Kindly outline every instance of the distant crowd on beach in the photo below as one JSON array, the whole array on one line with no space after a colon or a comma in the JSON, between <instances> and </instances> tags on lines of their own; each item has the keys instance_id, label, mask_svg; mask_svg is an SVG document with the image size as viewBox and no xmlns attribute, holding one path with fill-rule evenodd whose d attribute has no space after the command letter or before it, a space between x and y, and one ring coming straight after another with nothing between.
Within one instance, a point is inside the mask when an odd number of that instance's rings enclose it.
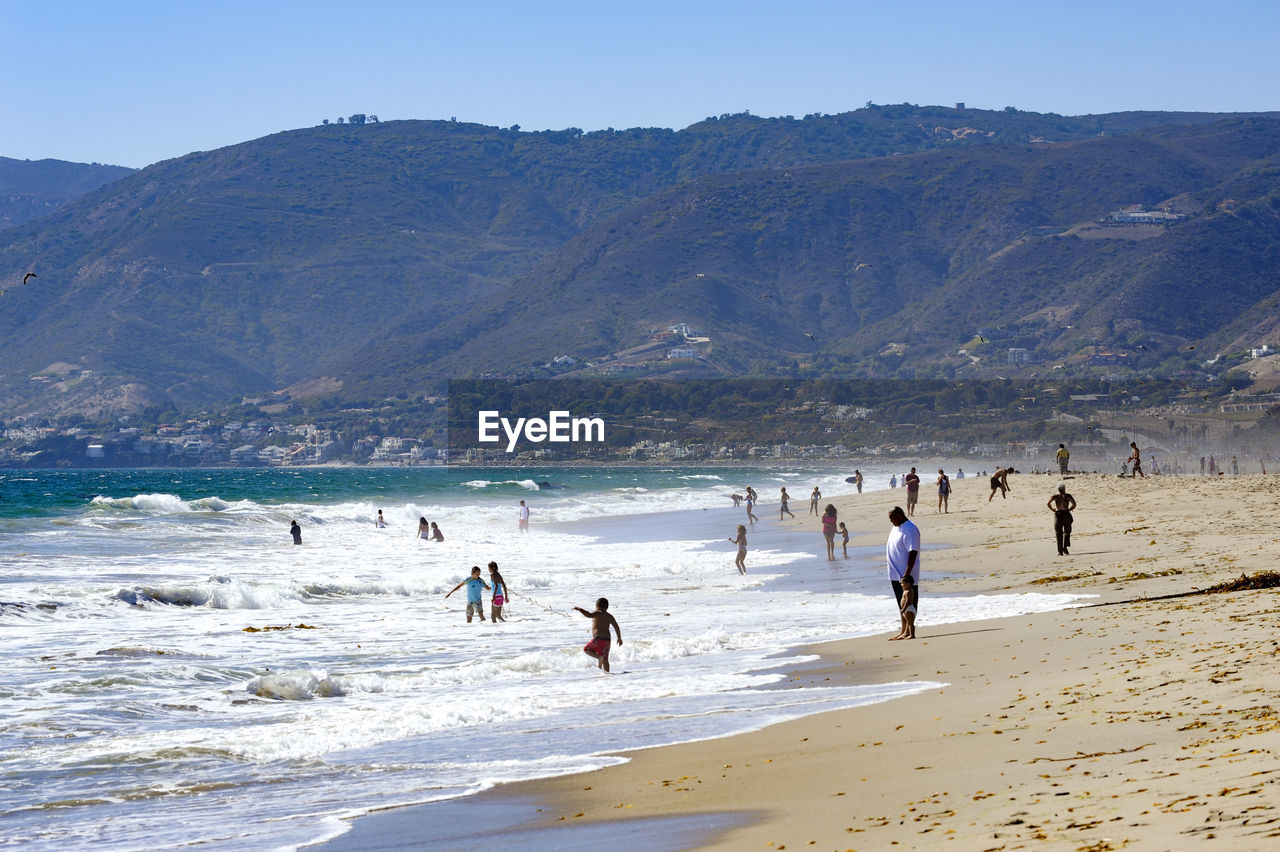
<instances>
[{"instance_id":1,"label":"distant crowd on beach","mask_svg":"<svg viewBox=\"0 0 1280 852\"><path fill-rule=\"evenodd\" d=\"M891 640L914 639L920 592L920 531L914 522L923 478L914 466L903 475L891 474L888 481L889 490L905 489L905 508L895 505L889 512L890 531L886 546L886 569L898 608L901 626ZM483 593L490 592L489 622L504 622L503 609L512 595L495 561L488 562L489 582L483 580L480 566L472 566L469 576L445 594L445 598L466 587L466 621L485 620ZM613 635L621 645L621 628L608 610L608 601L601 597L593 610L573 608L591 621L591 641L582 649L602 671L609 672L609 649ZM833 503L824 504L820 487L816 484L809 493L807 518L817 518L825 544L826 561L835 562L836 536L840 537L841 557L848 559L849 530ZM737 548L734 564L737 573L747 575L748 531L761 522L756 510L762 501L753 486L749 485L729 496L735 508L745 508L745 522L736 526L735 535L727 540ZM1076 501L1062 481L1045 505L1053 515L1054 539L1059 556L1069 556ZM964 469L957 467L953 478L940 467L933 484L937 498L935 514L949 514L954 481L966 479ZM1009 476L1018 472L1012 465L1001 465L989 474L984 470L975 476L987 478L990 488L986 503L991 503L998 493L1003 501L1011 491ZM1120 465L1120 477L1145 478L1142 452L1135 441L1129 443L1129 454ZM415 533L416 539L442 543L445 537L438 524L420 516ZM1054 456L1058 474L1065 479L1073 478L1069 449L1061 442ZM778 520L796 520L787 486L781 486L778 495ZM1201 476L1226 475L1212 454L1198 459ZM529 532L530 510L525 500L518 501L517 528L523 534ZM853 485L857 494L863 494L865 477L859 468L844 480ZM302 530L294 519L289 528L295 546L302 544ZM384 529L389 526L380 508L374 519L375 528ZM1239 475L1239 461L1233 454L1228 464L1232 475Z\"/></svg>"},{"instance_id":2,"label":"distant crowd on beach","mask_svg":"<svg viewBox=\"0 0 1280 852\"><path fill-rule=\"evenodd\" d=\"M913 519L917 512L923 479L916 467L910 467L906 474L891 474L888 483L890 491L901 487L905 492L905 508L895 505L889 513L890 531L886 546L886 570L899 612L899 630L891 640L915 639L920 592L920 531ZM830 502L820 509L822 498L820 487L815 485L809 495L809 517L818 517L824 542L827 561L835 561L836 535L840 536L841 555L848 559L849 528L839 519L837 507ZM756 512L761 498L750 484L730 497L735 508L746 506L746 522L737 526L735 535L727 540L738 547L734 566L740 574L747 574L748 532L761 521ZM1064 483L1058 485L1045 506L1053 513L1054 538L1059 556L1068 556L1076 501ZM953 478L944 468L938 468L933 488L937 498L934 514L949 514L954 481L966 479L964 469L957 467ZM985 469L976 475L987 479L990 489L986 502L990 504L998 493L1004 501L1012 490L1009 477L1019 471L1012 465L1001 465L989 474ZM1144 477L1141 452L1136 443L1131 441L1129 457L1125 461L1125 476ZM778 520L797 519L790 507L791 496L786 486L781 486L778 499ZM1059 476L1070 479L1070 451L1060 443L1055 455ZM857 494L863 493L865 478L859 468L844 481L853 485Z\"/></svg>"}]
</instances>

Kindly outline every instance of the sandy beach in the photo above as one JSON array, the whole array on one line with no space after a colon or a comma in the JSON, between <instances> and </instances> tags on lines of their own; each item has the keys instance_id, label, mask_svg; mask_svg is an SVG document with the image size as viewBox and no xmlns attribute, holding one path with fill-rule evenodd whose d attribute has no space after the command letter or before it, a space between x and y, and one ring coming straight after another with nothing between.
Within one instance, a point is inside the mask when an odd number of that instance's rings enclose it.
<instances>
[{"instance_id":1,"label":"sandy beach","mask_svg":"<svg viewBox=\"0 0 1280 852\"><path fill-rule=\"evenodd\" d=\"M1271 526L1280 480L1262 476L1209 479L1158 477L1135 481L1091 474L1066 481L1079 504L1070 556L1057 557L1048 502L1058 476L1014 475L1008 498L989 501L986 478L957 481L948 515L938 515L931 478L926 478L916 519L927 546L947 542L946 550L926 550L917 640L889 642L885 635L810 647L823 662L799 667L784 688L852 679L862 682L937 681L947 686L894 701L816 716L725 739L631 752L625 764L590 773L503 787L483 798L490 804L527 808L536 825L561 839L576 834L617 848L802 849L956 848L1175 849L1212 844L1231 849L1269 849L1280 835L1280 717L1272 672L1280 654L1274 625L1280 602L1276 589L1200 594L1194 592L1275 566L1280 540ZM955 592L1067 591L1095 597L1068 611L952 625L930 625L929 597ZM883 542L888 508L906 498L899 490L839 499L840 516L863 533L851 543ZM363 848L409 847L422 832L411 808L363 835ZM658 830L664 819L700 817L709 831L695 841L674 839ZM815 552L822 552L815 519L787 522L815 528Z\"/></svg>"}]
</instances>

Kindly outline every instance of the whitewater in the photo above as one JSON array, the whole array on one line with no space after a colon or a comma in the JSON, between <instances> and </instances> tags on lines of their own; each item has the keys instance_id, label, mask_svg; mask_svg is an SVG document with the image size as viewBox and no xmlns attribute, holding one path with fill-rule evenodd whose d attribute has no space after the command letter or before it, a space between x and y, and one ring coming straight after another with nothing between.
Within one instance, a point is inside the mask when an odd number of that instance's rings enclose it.
<instances>
[{"instance_id":1,"label":"whitewater","mask_svg":"<svg viewBox=\"0 0 1280 852\"><path fill-rule=\"evenodd\" d=\"M0 844L35 848L293 848L341 833L345 818L379 808L465 796L505 782L597 768L628 749L723 736L818 712L886 700L939 685L928 682L773 690L801 660L784 652L814 642L897 629L897 616L883 583L882 549L868 548L830 566L818 531L778 526L773 495L785 484L801 517L814 484L827 496L852 493L847 470L794 466L744 469L498 469L0 472L0 648L8 668L0 686ZM1025 594L929 598L927 622L935 624L1062 608L1070 596ZM468 572L496 560L512 592L505 624L465 623L465 593L444 597ZM626 641L611 654L615 676L604 676L582 652L590 623L571 608L590 608L607 596ZM763 496L744 577L734 571L732 537L745 516L729 499L751 483ZM440 544L416 538L418 519L438 522L446 537ZM517 532L518 500L531 506L531 532ZM885 487L890 471L864 468L869 488ZM287 531L293 519L303 528L303 545L294 547ZM925 582L944 560L925 560ZM372 521L380 508L390 526L378 530Z\"/></svg>"}]
</instances>

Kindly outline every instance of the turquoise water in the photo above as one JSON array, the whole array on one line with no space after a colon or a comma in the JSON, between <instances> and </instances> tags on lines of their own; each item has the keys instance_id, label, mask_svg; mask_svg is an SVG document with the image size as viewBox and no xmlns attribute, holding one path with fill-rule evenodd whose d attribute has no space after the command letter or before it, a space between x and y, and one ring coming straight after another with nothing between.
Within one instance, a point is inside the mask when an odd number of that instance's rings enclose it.
<instances>
[{"instance_id":1,"label":"turquoise water","mask_svg":"<svg viewBox=\"0 0 1280 852\"><path fill-rule=\"evenodd\" d=\"M801 644L890 629L898 623L877 560L824 561L819 531L779 525L771 498L783 483L793 495L850 493L843 470L779 467L751 469L618 468L7 471L0 473L0 647L7 673L0 685L0 841L30 848L291 848L342 832L341 815L467 795L503 782L591 769L614 761L618 750L720 736L822 711L883 700L937 685L924 682L763 691L783 678L776 655ZM465 622L465 598L446 596L476 564L499 563L511 593L504 623ZM926 612L933 623L1062 607L1063 596L1024 595L937 599ZM600 595L609 597L626 639L611 654L620 677L603 677L581 650L589 624L572 607L591 607ZM747 576L734 571L730 536L745 517L728 499L750 482L765 499L751 532ZM415 534L421 516L440 524L445 542L422 541ZM516 530L520 499L532 510L529 534ZM293 519L302 527L303 546L294 546L288 530ZM380 508L389 526L373 526Z\"/></svg>"}]
</instances>

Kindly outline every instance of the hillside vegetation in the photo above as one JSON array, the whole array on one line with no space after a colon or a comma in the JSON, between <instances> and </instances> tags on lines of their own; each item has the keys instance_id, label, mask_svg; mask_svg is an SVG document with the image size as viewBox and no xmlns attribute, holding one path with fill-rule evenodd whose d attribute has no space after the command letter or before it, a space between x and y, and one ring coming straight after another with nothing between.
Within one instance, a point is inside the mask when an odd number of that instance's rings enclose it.
<instances>
[{"instance_id":1,"label":"hillside vegetation","mask_svg":"<svg viewBox=\"0 0 1280 852\"><path fill-rule=\"evenodd\" d=\"M34 161L0 157L0 229L11 227L48 214L81 195L128 174L133 170L125 167L75 163L49 159Z\"/></svg>"},{"instance_id":2,"label":"hillside vegetation","mask_svg":"<svg viewBox=\"0 0 1280 852\"><path fill-rule=\"evenodd\" d=\"M0 232L0 326L0 417L95 417L226 406L244 397L298 403L305 412L441 393L450 378L484 374L547 375L541 364L568 355L578 376L613 364L641 372L674 370L704 375L950 376L959 371L1006 370L1006 348L1023 347L1068 369L1084 368L1095 353L1123 347L1137 365L1174 369L1212 347L1244 345L1272 331L1280 254L1280 118L1149 112L1077 117L900 105L804 119L721 116L684 129L530 133L454 122L391 122L303 129L159 163L96 188L45 217ZM695 358L670 366L660 345L629 359L624 352L649 345L654 330L681 322L702 331ZM1165 208L1185 217L1171 224L1102 228L1095 221L1131 204ZM15 287L27 271L38 272L38 286Z\"/></svg>"}]
</instances>

